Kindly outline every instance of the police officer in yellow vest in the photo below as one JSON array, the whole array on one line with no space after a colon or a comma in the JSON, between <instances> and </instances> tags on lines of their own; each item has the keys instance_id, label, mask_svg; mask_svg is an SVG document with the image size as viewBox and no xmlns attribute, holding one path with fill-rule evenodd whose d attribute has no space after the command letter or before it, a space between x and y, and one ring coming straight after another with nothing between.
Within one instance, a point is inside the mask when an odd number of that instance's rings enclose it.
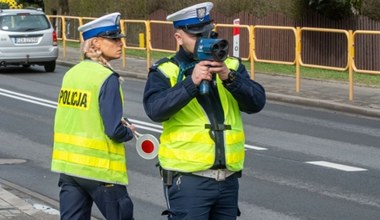
<instances>
[{"instance_id":1,"label":"police officer in yellow vest","mask_svg":"<svg viewBox=\"0 0 380 220\"><path fill-rule=\"evenodd\" d=\"M121 14L117 12L104 16L80 26L78 30L83 33L84 42L80 46L85 59L70 69L64 76L58 100L58 105L55 116L54 135L54 143L51 167L52 171L60 173L59 185L61 189L60 194L60 212L62 220L90 220L93 201L107 220L128 220L133 219L133 204L128 194L126 186L128 182L125 147L123 143L133 138L133 133L136 128L132 125L124 125L122 121L123 107L123 95L119 81L120 76L111 68L109 61L120 58L122 53L123 45L121 38L126 37L121 33L119 23Z\"/></svg>"},{"instance_id":2,"label":"police officer in yellow vest","mask_svg":"<svg viewBox=\"0 0 380 220\"><path fill-rule=\"evenodd\" d=\"M238 200L239 178L243 169L244 159L244 145L245 141L241 111L249 114L258 112L263 109L266 99L264 88L259 84L251 79L245 67L238 58L228 57L223 61L212 59L200 59L196 55L196 45L204 38L211 38L217 34L212 31L214 27L209 13L213 6L212 2L205 2L185 8L168 16L167 20L172 21L175 28L174 36L180 48L174 56L162 59L151 67L144 92L144 108L148 116L154 121L163 123L163 132L160 138L160 142L158 158L164 183L164 192L167 203L167 209L162 213L172 220L186 219L209 220L229 220L236 219L240 214L238 207ZM205 81L209 82L209 91L205 94L200 93L200 84Z\"/></svg>"}]
</instances>

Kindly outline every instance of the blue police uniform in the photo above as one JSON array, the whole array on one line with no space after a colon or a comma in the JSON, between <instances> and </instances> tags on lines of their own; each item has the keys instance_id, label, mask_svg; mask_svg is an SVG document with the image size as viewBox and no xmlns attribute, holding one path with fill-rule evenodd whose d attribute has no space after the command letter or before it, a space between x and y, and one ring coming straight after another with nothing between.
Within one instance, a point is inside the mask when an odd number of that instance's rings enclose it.
<instances>
[{"instance_id":1,"label":"blue police uniform","mask_svg":"<svg viewBox=\"0 0 380 220\"><path fill-rule=\"evenodd\" d=\"M239 184L238 179L242 172L237 172L222 181L218 181L212 178L195 175L191 173L171 172L173 176L169 184L164 182L164 191L168 209L163 212L171 220L183 219L216 220L234 220L240 213L238 206L238 196ZM158 122L165 122L178 112L192 100L196 99L207 115L212 125L218 124L223 125L225 121L224 112L218 91L215 77L210 84L209 95L201 95L198 86L193 83L191 76L193 67L184 72L184 79L172 87L170 80L158 67L161 63L171 62L179 66L187 66L195 62L193 54L186 51L181 47L174 57L162 59L151 67L149 73L145 88L143 102L145 111L151 120ZM250 114L260 112L266 103L265 90L261 85L251 79L244 65L239 61L234 80L228 83L223 83L224 87L230 92L237 102L240 111ZM182 28L186 33L197 34L206 31L210 31L212 27L208 13L213 4L208 2L195 5L168 16L168 20L172 20L175 28ZM211 170L226 169L224 134L224 130L210 130L210 135L215 143L215 160ZM198 13L196 8L203 8L203 14L202 21L195 19ZM164 173L164 179L168 175Z\"/></svg>"},{"instance_id":2,"label":"blue police uniform","mask_svg":"<svg viewBox=\"0 0 380 220\"><path fill-rule=\"evenodd\" d=\"M74 175L68 175L61 172L58 186L61 186L60 199L60 205L61 219L91 219L91 209L94 202L105 217L110 220L118 220L122 219L129 220L133 219L133 203L129 196L125 185L110 183L93 179L82 178ZM112 73L105 79L99 90L99 97L92 97L98 99L100 117L103 123L104 129L104 133L113 141L119 143L129 141L134 137L132 131L121 123L121 119L123 115L123 107L121 90L120 89L119 74L111 70ZM120 13L111 13L86 24L77 29L82 32L84 40L90 39L94 37L119 38L124 37L120 32L119 25ZM92 69L88 72L95 71L99 71L96 69ZM82 61L85 62L93 62L91 61ZM109 68L105 66L101 68Z\"/></svg>"}]
</instances>

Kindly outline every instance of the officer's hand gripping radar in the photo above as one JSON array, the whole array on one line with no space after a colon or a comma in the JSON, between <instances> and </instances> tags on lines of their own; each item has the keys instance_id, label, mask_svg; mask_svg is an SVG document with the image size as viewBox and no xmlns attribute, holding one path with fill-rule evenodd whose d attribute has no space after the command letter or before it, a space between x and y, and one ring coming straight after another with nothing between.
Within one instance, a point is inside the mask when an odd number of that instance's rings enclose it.
<instances>
[{"instance_id":1,"label":"officer's hand gripping radar","mask_svg":"<svg viewBox=\"0 0 380 220\"><path fill-rule=\"evenodd\" d=\"M222 62L227 58L228 54L228 41L224 39L221 39L217 38L217 33L212 31L210 32L212 33L206 33L206 34L211 36L203 37L199 37L196 42L194 50L194 59L198 61L207 60L211 60L219 62ZM202 95L210 93L209 92L209 82L205 80L202 80L202 81L199 88L200 88L200 92ZM204 33L203 36L205 35Z\"/></svg>"}]
</instances>

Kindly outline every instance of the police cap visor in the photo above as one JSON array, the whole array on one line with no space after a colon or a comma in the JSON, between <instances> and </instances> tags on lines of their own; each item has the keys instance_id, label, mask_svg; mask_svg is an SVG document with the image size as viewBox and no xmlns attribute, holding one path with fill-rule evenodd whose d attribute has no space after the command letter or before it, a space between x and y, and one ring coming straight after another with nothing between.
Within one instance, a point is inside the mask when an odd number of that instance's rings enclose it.
<instances>
[{"instance_id":1,"label":"police cap visor","mask_svg":"<svg viewBox=\"0 0 380 220\"><path fill-rule=\"evenodd\" d=\"M181 27L180 28L187 33L195 35L201 34L207 32L211 32L209 31L213 30L214 26L212 23L208 22L207 23L201 24L192 25L188 25Z\"/></svg>"},{"instance_id":2,"label":"police cap visor","mask_svg":"<svg viewBox=\"0 0 380 220\"><path fill-rule=\"evenodd\" d=\"M126 38L126 35L123 34L119 31L121 30L111 30L113 31L109 31L103 32L98 34L97 37L107 38L114 39L122 38Z\"/></svg>"}]
</instances>

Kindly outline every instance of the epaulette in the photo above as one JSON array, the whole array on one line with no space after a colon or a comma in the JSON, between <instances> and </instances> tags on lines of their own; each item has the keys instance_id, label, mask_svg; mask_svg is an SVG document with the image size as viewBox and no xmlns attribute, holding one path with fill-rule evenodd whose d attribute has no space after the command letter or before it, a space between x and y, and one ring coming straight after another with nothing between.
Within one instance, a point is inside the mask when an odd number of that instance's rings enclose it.
<instances>
[{"instance_id":1,"label":"epaulette","mask_svg":"<svg viewBox=\"0 0 380 220\"><path fill-rule=\"evenodd\" d=\"M161 59L157 61L151 66L149 70L151 71L152 70L156 70L158 66L162 64L167 62L171 62L176 63L174 59L172 58L175 56L168 56L170 57L166 57Z\"/></svg>"},{"instance_id":2,"label":"epaulette","mask_svg":"<svg viewBox=\"0 0 380 220\"><path fill-rule=\"evenodd\" d=\"M234 58L240 61L239 62L240 64L242 61L240 57L232 56L229 57Z\"/></svg>"}]
</instances>

